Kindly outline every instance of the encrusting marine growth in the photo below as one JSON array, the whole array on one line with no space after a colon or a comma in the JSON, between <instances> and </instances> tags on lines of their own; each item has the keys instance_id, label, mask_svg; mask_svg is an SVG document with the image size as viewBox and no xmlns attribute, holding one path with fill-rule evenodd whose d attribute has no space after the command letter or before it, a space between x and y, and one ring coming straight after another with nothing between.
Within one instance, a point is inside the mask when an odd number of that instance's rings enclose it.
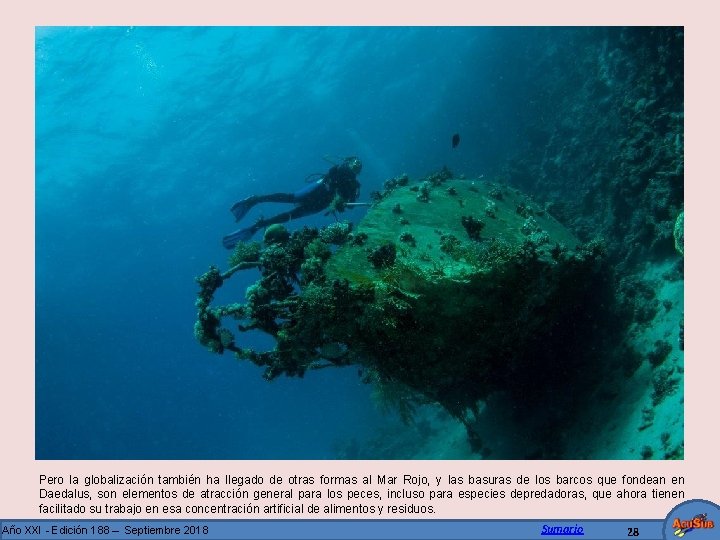
<instances>
[{"instance_id":1,"label":"encrusting marine growth","mask_svg":"<svg viewBox=\"0 0 720 540\"><path fill-rule=\"evenodd\" d=\"M418 404L437 403L465 425L474 450L489 451L478 429L479 403L498 391L510 397L520 414L533 415L534 432L527 435L537 443L570 417L603 384L604 372L618 368L627 351L618 332L621 316L614 298L613 279L605 261L602 242L583 244L538 205L515 189L480 180L456 179L445 169L412 184L405 175L385 182L385 191L373 194L373 205L356 229L344 222L318 229L306 227L291 233L280 224L267 229L263 243L239 244L229 260L230 269L222 274L215 266L197 279L200 287L195 335L198 341L214 353L230 352L263 368L268 381L282 375L302 377L308 370L337 366L359 365L363 379L384 390L406 420ZM238 270L257 268L261 277L247 289L245 302L212 307L214 292ZM275 347L264 352L242 347L241 333L256 329L274 337ZM540 451L543 457L552 457L556 442L544 442Z\"/></svg>"}]
</instances>

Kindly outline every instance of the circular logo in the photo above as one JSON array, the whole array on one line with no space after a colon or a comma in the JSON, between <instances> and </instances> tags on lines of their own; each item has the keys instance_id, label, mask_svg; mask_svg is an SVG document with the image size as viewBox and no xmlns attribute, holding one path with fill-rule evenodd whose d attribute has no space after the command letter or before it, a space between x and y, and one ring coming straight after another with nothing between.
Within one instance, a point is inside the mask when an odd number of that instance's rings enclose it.
<instances>
[{"instance_id":1,"label":"circular logo","mask_svg":"<svg viewBox=\"0 0 720 540\"><path fill-rule=\"evenodd\" d=\"M663 526L663 539L668 540L676 540L681 538L685 540L720 540L720 506L710 501L699 499L694 499L683 502L672 509L665 519Z\"/></svg>"}]
</instances>

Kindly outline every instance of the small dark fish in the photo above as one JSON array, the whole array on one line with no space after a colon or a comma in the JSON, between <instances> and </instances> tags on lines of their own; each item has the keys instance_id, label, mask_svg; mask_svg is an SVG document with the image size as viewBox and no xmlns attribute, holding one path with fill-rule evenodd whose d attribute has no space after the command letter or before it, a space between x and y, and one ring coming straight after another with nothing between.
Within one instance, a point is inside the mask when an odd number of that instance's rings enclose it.
<instances>
[{"instance_id":1,"label":"small dark fish","mask_svg":"<svg viewBox=\"0 0 720 540\"><path fill-rule=\"evenodd\" d=\"M456 148L458 145L460 141L460 135L457 133L455 133L452 137L452 148Z\"/></svg>"}]
</instances>

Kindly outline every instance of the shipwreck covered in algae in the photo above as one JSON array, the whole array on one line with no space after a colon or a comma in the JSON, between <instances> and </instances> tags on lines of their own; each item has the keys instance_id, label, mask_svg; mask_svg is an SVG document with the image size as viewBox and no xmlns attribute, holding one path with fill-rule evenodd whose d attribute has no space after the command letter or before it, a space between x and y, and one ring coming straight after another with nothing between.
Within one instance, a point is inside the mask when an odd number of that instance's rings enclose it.
<instances>
[{"instance_id":1,"label":"shipwreck covered in algae","mask_svg":"<svg viewBox=\"0 0 720 540\"><path fill-rule=\"evenodd\" d=\"M231 258L230 269L223 273L215 266L199 278L198 317L194 328L197 340L215 353L231 352L264 368L264 377L302 376L309 370L334 366L358 365L362 377L385 392L403 416L410 418L415 404L435 402L465 424L473 449L482 450L485 442L476 428L480 403L497 391L508 396L519 414L535 416L533 437L545 437L600 389L612 359L623 355L618 330L621 316L615 304L611 277L599 241L584 245L542 208L517 190L480 180L456 179L445 169L413 184L404 175L387 181L358 227L339 222L321 229L305 228L291 233L281 226L269 227L262 243L239 244ZM246 290L245 302L220 306L211 305L215 291L238 270L258 269L261 278ZM273 336L276 345L270 350L259 351L243 347L243 331L258 330ZM553 457L544 449L538 457Z\"/></svg>"}]
</instances>

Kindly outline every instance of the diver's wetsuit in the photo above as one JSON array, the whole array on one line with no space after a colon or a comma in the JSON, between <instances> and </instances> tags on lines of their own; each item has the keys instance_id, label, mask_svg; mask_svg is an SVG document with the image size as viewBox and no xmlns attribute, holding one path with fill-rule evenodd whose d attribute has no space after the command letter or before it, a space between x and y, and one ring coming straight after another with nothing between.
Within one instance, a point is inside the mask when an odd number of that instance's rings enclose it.
<instances>
[{"instance_id":1,"label":"diver's wetsuit","mask_svg":"<svg viewBox=\"0 0 720 540\"><path fill-rule=\"evenodd\" d=\"M235 204L231 210L237 221L243 218L251 208L257 204L266 202L287 203L293 203L297 205L292 209L269 218L261 218L253 226L233 232L223 238L223 245L230 250L239 242L249 240L259 230L273 224L285 222L317 213L327 208L336 196L340 196L345 202L355 202L359 195L360 183L356 180L356 175L346 163L342 163L333 167L319 180L293 193L278 193L249 197Z\"/></svg>"}]
</instances>

